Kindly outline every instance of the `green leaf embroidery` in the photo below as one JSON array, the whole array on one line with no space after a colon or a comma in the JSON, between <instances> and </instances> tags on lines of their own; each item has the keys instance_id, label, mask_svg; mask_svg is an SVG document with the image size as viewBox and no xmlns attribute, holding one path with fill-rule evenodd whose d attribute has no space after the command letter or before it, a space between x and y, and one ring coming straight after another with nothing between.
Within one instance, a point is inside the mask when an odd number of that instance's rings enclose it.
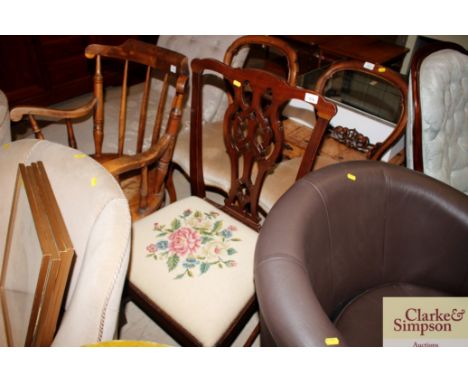
<instances>
[{"instance_id":1,"label":"green leaf embroidery","mask_svg":"<svg viewBox=\"0 0 468 382\"><path fill-rule=\"evenodd\" d=\"M237 250L233 248L228 248L227 253L229 256L233 255L237 253Z\"/></svg>"},{"instance_id":2,"label":"green leaf embroidery","mask_svg":"<svg viewBox=\"0 0 468 382\"><path fill-rule=\"evenodd\" d=\"M209 270L210 266L210 265L211 264L207 263L204 262L200 264L200 268L201 274L205 273Z\"/></svg>"},{"instance_id":3,"label":"green leaf embroidery","mask_svg":"<svg viewBox=\"0 0 468 382\"><path fill-rule=\"evenodd\" d=\"M174 231L180 228L181 226L180 220L176 218L177 219L174 219L171 223L171 229Z\"/></svg>"},{"instance_id":4,"label":"green leaf embroidery","mask_svg":"<svg viewBox=\"0 0 468 382\"><path fill-rule=\"evenodd\" d=\"M201 212L200 211L196 211L194 215L195 218L199 219L203 216Z\"/></svg>"},{"instance_id":5,"label":"green leaf embroidery","mask_svg":"<svg viewBox=\"0 0 468 382\"><path fill-rule=\"evenodd\" d=\"M179 257L175 254L171 256L167 259L167 262L168 270L171 271L176 268L176 267L179 262Z\"/></svg>"},{"instance_id":6,"label":"green leaf embroidery","mask_svg":"<svg viewBox=\"0 0 468 382\"><path fill-rule=\"evenodd\" d=\"M237 238L234 238L230 239L230 241L233 241L238 242L242 240L238 238Z\"/></svg>"},{"instance_id":7,"label":"green leaf embroidery","mask_svg":"<svg viewBox=\"0 0 468 382\"><path fill-rule=\"evenodd\" d=\"M213 226L213 228L211 232L211 234L218 232L220 229L221 231L222 225L223 227L223 222L221 221L216 221Z\"/></svg>"},{"instance_id":8,"label":"green leaf embroidery","mask_svg":"<svg viewBox=\"0 0 468 382\"><path fill-rule=\"evenodd\" d=\"M180 274L175 277L174 279L180 279L184 277L185 276L185 272L184 272Z\"/></svg>"},{"instance_id":9,"label":"green leaf embroidery","mask_svg":"<svg viewBox=\"0 0 468 382\"><path fill-rule=\"evenodd\" d=\"M207 236L202 236L202 245L207 243L208 242L214 240L211 237Z\"/></svg>"}]
</instances>

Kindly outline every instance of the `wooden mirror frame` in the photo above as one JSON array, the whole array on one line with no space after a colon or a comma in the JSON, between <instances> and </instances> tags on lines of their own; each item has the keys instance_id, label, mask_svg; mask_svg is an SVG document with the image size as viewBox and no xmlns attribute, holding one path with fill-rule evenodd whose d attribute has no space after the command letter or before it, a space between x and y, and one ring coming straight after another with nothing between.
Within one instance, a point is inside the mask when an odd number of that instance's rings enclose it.
<instances>
[{"instance_id":1,"label":"wooden mirror frame","mask_svg":"<svg viewBox=\"0 0 468 382\"><path fill-rule=\"evenodd\" d=\"M74 256L74 250L42 161L26 166L20 163L17 175L0 278L0 296L4 327L6 342L6 346L50 346L55 334L65 292L68 282ZM13 341L13 325L18 323L12 322L9 309L7 277L9 277L9 263L15 255L13 245L16 223L22 224L17 221L19 202L21 190L24 189L29 206L23 206L30 209L33 221L25 223L34 225L41 253L28 253L27 256L34 255L41 256L40 265L28 323L22 323L27 326L26 335L24 342Z\"/></svg>"}]
</instances>

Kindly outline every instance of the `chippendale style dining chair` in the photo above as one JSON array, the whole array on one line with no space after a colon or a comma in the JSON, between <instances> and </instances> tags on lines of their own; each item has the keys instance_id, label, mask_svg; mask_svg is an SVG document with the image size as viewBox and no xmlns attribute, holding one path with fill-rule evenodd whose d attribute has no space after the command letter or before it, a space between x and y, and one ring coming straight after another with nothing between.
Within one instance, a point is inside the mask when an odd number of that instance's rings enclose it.
<instances>
[{"instance_id":1,"label":"chippendale style dining chair","mask_svg":"<svg viewBox=\"0 0 468 382\"><path fill-rule=\"evenodd\" d=\"M188 65L186 56L173 51L140 41L130 39L119 46L111 46L95 44L89 45L85 51L86 58L95 59L94 96L85 105L72 110L63 110L28 106L16 107L11 112L11 120L17 121L27 116L37 139L47 139L53 141L64 142L66 133L70 147L82 149L102 164L109 160L150 150L148 156L158 151L159 161L149 173L145 172L122 181L122 187L130 203L132 218L140 218L160 207L164 193L164 182L168 167L172 157L173 149L180 125L181 114L188 76ZM123 72L121 88L104 89L105 65L109 61L122 61ZM131 73L144 73L145 82L140 85L129 86ZM42 128L38 124L37 117L44 117L58 121L66 121L61 125L55 123ZM94 153L87 151L94 141ZM93 113L91 134L91 122L89 116Z\"/></svg>"},{"instance_id":2,"label":"chippendale style dining chair","mask_svg":"<svg viewBox=\"0 0 468 382\"><path fill-rule=\"evenodd\" d=\"M204 170L204 178L207 185L212 190L224 195L228 192L230 185L229 162L229 158L226 152L222 148L223 135L222 130L223 120L222 120L224 109L226 106L223 102L219 102L219 111L215 113L215 118L205 125L203 132L203 138L205 150L205 157L203 162ZM298 70L297 55L295 50L283 40L270 36L265 36L247 35L235 39L226 50L224 57L224 63L230 66L237 66L236 58L244 53L245 48L251 49L255 47L260 47L274 51L286 59L287 67L286 76L287 81L290 85L295 86L297 77ZM185 175L189 174L190 168L189 147L190 143L189 130L182 130L178 137L174 155L174 165ZM232 102L228 92L226 102ZM205 104L205 107L210 107L209 104ZM175 194L173 200L175 200Z\"/></svg>"},{"instance_id":3,"label":"chippendale style dining chair","mask_svg":"<svg viewBox=\"0 0 468 382\"><path fill-rule=\"evenodd\" d=\"M314 92L290 86L284 81L262 70L233 68L213 59L194 59L192 63L192 121L190 141L190 171L192 196L173 203L134 223L132 254L127 290L130 298L176 340L183 345L221 346L231 344L256 308L256 302L253 275L253 255L260 225L258 203L263 181L278 159L282 151L284 138L279 117L280 108L291 99L300 99L312 103L318 111L320 121L314 130L315 152L328 122L335 112L335 107ZM206 198L206 187L203 174L203 143L202 139L203 79L207 72L220 74L227 82L232 102L227 105L223 121L223 141L228 154L230 166L230 189L222 206ZM155 158L139 155L103 164L115 175L150 165Z\"/></svg>"}]
</instances>

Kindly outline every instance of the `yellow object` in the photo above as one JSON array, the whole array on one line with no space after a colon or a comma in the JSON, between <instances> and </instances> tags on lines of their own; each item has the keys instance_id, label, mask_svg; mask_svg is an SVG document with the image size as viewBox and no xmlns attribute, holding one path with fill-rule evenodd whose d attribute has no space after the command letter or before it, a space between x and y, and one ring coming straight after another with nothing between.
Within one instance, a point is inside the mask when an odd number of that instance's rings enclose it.
<instances>
[{"instance_id":1,"label":"yellow object","mask_svg":"<svg viewBox=\"0 0 468 382\"><path fill-rule=\"evenodd\" d=\"M383 73L387 70L386 69L385 67L379 67L378 72Z\"/></svg>"},{"instance_id":2,"label":"yellow object","mask_svg":"<svg viewBox=\"0 0 468 382\"><path fill-rule=\"evenodd\" d=\"M87 155L83 153L79 154L74 154L74 158L78 158L78 159L87 157Z\"/></svg>"},{"instance_id":3,"label":"yellow object","mask_svg":"<svg viewBox=\"0 0 468 382\"><path fill-rule=\"evenodd\" d=\"M347 176L348 179L352 181L356 181L357 177L354 175L350 173L348 173Z\"/></svg>"},{"instance_id":4,"label":"yellow object","mask_svg":"<svg viewBox=\"0 0 468 382\"><path fill-rule=\"evenodd\" d=\"M94 176L91 180L91 186L94 187L96 186L97 182L96 176L95 178Z\"/></svg>"},{"instance_id":5,"label":"yellow object","mask_svg":"<svg viewBox=\"0 0 468 382\"><path fill-rule=\"evenodd\" d=\"M95 343L94 344L84 345L84 347L170 347L167 345L149 341L127 340L110 340L112 341L107 341Z\"/></svg>"},{"instance_id":6,"label":"yellow object","mask_svg":"<svg viewBox=\"0 0 468 382\"><path fill-rule=\"evenodd\" d=\"M331 338L325 338L325 341L324 341L327 346L334 346L339 345L340 341L339 342L339 338L335 337Z\"/></svg>"},{"instance_id":7,"label":"yellow object","mask_svg":"<svg viewBox=\"0 0 468 382\"><path fill-rule=\"evenodd\" d=\"M237 80L233 80L233 85L237 87L241 87L241 83Z\"/></svg>"},{"instance_id":8,"label":"yellow object","mask_svg":"<svg viewBox=\"0 0 468 382\"><path fill-rule=\"evenodd\" d=\"M9 149L10 145L10 143L4 143L6 144L2 144L4 145L2 146L4 150L5 150Z\"/></svg>"}]
</instances>

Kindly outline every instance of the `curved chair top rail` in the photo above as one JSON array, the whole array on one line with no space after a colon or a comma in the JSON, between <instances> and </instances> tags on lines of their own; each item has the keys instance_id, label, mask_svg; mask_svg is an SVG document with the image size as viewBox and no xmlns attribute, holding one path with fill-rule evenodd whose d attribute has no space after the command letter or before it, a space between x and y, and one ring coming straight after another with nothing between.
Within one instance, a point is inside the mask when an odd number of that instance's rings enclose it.
<instances>
[{"instance_id":1,"label":"curved chair top rail","mask_svg":"<svg viewBox=\"0 0 468 382\"><path fill-rule=\"evenodd\" d=\"M202 97L203 73L207 70L221 74L227 83L231 84L232 92L232 102L228 105L224 118L224 140L230 160L231 170L231 185L225 204L226 211L247 224L259 224L258 201L265 176L272 168L281 154L284 138L280 118L280 110L285 103L292 99L300 99L314 105L318 117L314 133L304 156L309 158L308 167L312 167L327 125L336 112L336 106L313 91L291 86L285 81L263 70L234 68L214 59L194 59L191 64L192 74L192 114L190 156L190 172L192 184L192 194L201 197L205 197L202 156L202 112L203 108ZM240 169L239 160L242 156L243 160L242 170ZM257 173L252 171L257 163ZM301 174L301 176L308 172L304 169ZM248 214L243 213L247 208Z\"/></svg>"},{"instance_id":2,"label":"curved chair top rail","mask_svg":"<svg viewBox=\"0 0 468 382\"><path fill-rule=\"evenodd\" d=\"M440 42L428 45L418 50L412 58L410 71L411 75L412 102L414 113L414 117L412 129L413 141L413 164L414 170L423 172L424 170L422 148L422 124L421 107L419 83L421 65L425 58L434 53L440 50L448 49L455 50L467 55L468 51L461 46L457 44L449 42Z\"/></svg>"},{"instance_id":3,"label":"curved chair top rail","mask_svg":"<svg viewBox=\"0 0 468 382\"><path fill-rule=\"evenodd\" d=\"M375 150L369 151L369 159L378 160L384 155L386 151L394 145L401 137L405 130L407 122L407 100L408 86L400 74L382 65L364 62L356 60L348 60L334 63L319 77L316 87L316 91L323 96L327 82L338 72L345 71L357 71L377 78L384 81L398 89L401 94L401 111L399 119L393 131L381 145L376 146Z\"/></svg>"},{"instance_id":4,"label":"curved chair top rail","mask_svg":"<svg viewBox=\"0 0 468 382\"><path fill-rule=\"evenodd\" d=\"M157 69L176 74L178 73L188 75L188 61L187 57L179 53L155 45L149 44L134 39L130 39L118 46L112 46L96 44L92 44L86 47L85 56L90 59L94 58L99 55L105 57L119 59L123 59L139 63Z\"/></svg>"},{"instance_id":5,"label":"curved chair top rail","mask_svg":"<svg viewBox=\"0 0 468 382\"><path fill-rule=\"evenodd\" d=\"M228 48L224 57L224 64L231 65L234 55L243 47L249 45L265 45L281 51L287 59L289 71L288 72L288 83L294 87L296 84L298 70L297 55L296 51L288 44L284 41L278 38L270 36L265 36L247 35L249 36L244 36L234 41Z\"/></svg>"}]
</instances>

